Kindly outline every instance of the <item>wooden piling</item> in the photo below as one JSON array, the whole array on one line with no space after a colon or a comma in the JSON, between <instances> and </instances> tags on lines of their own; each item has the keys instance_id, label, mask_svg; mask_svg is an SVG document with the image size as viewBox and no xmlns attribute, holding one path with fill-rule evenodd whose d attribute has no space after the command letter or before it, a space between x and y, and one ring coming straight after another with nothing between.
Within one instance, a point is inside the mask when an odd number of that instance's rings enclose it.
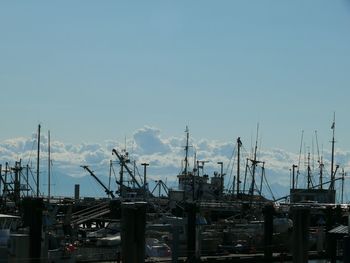
<instances>
[{"instance_id":1,"label":"wooden piling","mask_svg":"<svg viewBox=\"0 0 350 263\"><path fill-rule=\"evenodd\" d=\"M293 222L293 234L292 249L293 263L308 263L308 246L309 234L310 212L310 208L305 206L295 206L291 208L292 212Z\"/></svg>"},{"instance_id":2,"label":"wooden piling","mask_svg":"<svg viewBox=\"0 0 350 263\"><path fill-rule=\"evenodd\" d=\"M43 198L23 198L22 202L24 226L29 227L30 252L30 259L31 257L30 263L37 263L41 262L40 258L41 258L42 233L42 220L43 202Z\"/></svg>"},{"instance_id":3,"label":"wooden piling","mask_svg":"<svg viewBox=\"0 0 350 263\"><path fill-rule=\"evenodd\" d=\"M264 207L263 211L264 217L264 256L265 262L271 262L272 260L272 248L273 228L273 215L275 211L273 205L269 204Z\"/></svg>"},{"instance_id":4,"label":"wooden piling","mask_svg":"<svg viewBox=\"0 0 350 263\"><path fill-rule=\"evenodd\" d=\"M121 233L122 245L122 263L140 263L144 262L145 256L145 235L146 213L146 202L126 202L122 204Z\"/></svg>"},{"instance_id":5,"label":"wooden piling","mask_svg":"<svg viewBox=\"0 0 350 263\"><path fill-rule=\"evenodd\" d=\"M196 211L196 203L192 202L188 202L186 207L187 213L187 261L193 263L191 262L196 262Z\"/></svg>"}]
</instances>

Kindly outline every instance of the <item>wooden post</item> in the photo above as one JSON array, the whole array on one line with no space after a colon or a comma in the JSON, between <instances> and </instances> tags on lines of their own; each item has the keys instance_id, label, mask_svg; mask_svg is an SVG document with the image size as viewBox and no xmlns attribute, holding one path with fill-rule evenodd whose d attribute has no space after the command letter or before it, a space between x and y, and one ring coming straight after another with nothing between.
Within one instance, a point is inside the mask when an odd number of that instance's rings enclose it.
<instances>
[{"instance_id":1,"label":"wooden post","mask_svg":"<svg viewBox=\"0 0 350 263\"><path fill-rule=\"evenodd\" d=\"M75 201L78 202L80 198L80 186L79 184L75 184L74 187L74 193Z\"/></svg>"},{"instance_id":2,"label":"wooden post","mask_svg":"<svg viewBox=\"0 0 350 263\"><path fill-rule=\"evenodd\" d=\"M173 235L172 245L171 250L172 248L172 263L176 263L178 262L178 258L179 242L179 226L177 225L173 225L172 228L172 237Z\"/></svg>"},{"instance_id":3,"label":"wooden post","mask_svg":"<svg viewBox=\"0 0 350 263\"><path fill-rule=\"evenodd\" d=\"M350 263L350 235L349 237L348 235L344 237L343 242L343 262L346 263Z\"/></svg>"},{"instance_id":4,"label":"wooden post","mask_svg":"<svg viewBox=\"0 0 350 263\"><path fill-rule=\"evenodd\" d=\"M308 247L309 231L310 211L310 207L300 206L296 206L291 208L292 215L293 219L293 234L292 249L293 263L308 263Z\"/></svg>"},{"instance_id":5,"label":"wooden post","mask_svg":"<svg viewBox=\"0 0 350 263\"><path fill-rule=\"evenodd\" d=\"M195 262L196 260L196 256L195 252L196 248L196 203L192 202L188 202L190 203L187 203L187 262Z\"/></svg>"},{"instance_id":6,"label":"wooden post","mask_svg":"<svg viewBox=\"0 0 350 263\"><path fill-rule=\"evenodd\" d=\"M144 167L144 184L143 188L144 192L144 198L148 197L147 196L147 181L146 170L148 165L149 167L149 164L147 163L142 163L141 165L145 166ZM160 186L159 187L160 189Z\"/></svg>"},{"instance_id":7,"label":"wooden post","mask_svg":"<svg viewBox=\"0 0 350 263\"><path fill-rule=\"evenodd\" d=\"M25 226L29 227L30 251L31 263L40 263L41 254L42 234L42 220L43 202L43 198L29 198L25 197L22 202L24 215L23 217L24 225Z\"/></svg>"},{"instance_id":8,"label":"wooden post","mask_svg":"<svg viewBox=\"0 0 350 263\"><path fill-rule=\"evenodd\" d=\"M140 263L144 262L145 256L145 235L146 213L146 202L126 202L122 204L122 216L121 220L122 228L121 236L122 242L122 263Z\"/></svg>"}]
</instances>

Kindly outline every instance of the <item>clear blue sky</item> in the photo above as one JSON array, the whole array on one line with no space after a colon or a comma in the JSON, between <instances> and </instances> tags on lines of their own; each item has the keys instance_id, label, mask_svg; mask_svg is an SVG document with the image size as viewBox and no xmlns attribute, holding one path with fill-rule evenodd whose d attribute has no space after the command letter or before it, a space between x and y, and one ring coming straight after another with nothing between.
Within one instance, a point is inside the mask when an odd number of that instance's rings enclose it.
<instances>
[{"instance_id":1,"label":"clear blue sky","mask_svg":"<svg viewBox=\"0 0 350 263\"><path fill-rule=\"evenodd\" d=\"M0 1L0 89L1 93L0 112L1 122L0 139L31 135L39 122L59 139L68 142L100 142L106 139L122 140L144 125L156 126L166 135L180 135L188 124L195 137L222 140L232 140L239 136L255 136L256 122L260 123L262 140L265 147L279 147L298 152L301 129L311 133L318 129L322 141L328 149L331 132L330 128L334 110L337 115L337 139L341 148L350 149L349 131L350 67L350 2L345 0L253 1L227 1Z\"/></svg>"}]
</instances>

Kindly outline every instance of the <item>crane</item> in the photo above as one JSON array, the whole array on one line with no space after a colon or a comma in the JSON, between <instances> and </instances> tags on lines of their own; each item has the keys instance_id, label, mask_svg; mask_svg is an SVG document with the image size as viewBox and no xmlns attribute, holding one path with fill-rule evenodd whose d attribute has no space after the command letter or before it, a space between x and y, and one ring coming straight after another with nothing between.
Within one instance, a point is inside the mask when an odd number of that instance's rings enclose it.
<instances>
[{"instance_id":1,"label":"crane","mask_svg":"<svg viewBox=\"0 0 350 263\"><path fill-rule=\"evenodd\" d=\"M138 188L142 188L141 187L139 183L136 179L132 172L126 164L125 158L121 154L116 151L118 150L113 149L112 151L112 155L114 153L116 155L120 162L121 166L125 168L135 184L136 184ZM123 180L120 180L120 183L123 184Z\"/></svg>"},{"instance_id":2,"label":"crane","mask_svg":"<svg viewBox=\"0 0 350 263\"><path fill-rule=\"evenodd\" d=\"M107 195L111 197L111 198L115 198L115 194L114 196L113 191L109 190L102 182L93 172L94 171L91 171L89 167L85 165L86 166L80 166L83 168L90 173L90 174L104 189Z\"/></svg>"}]
</instances>

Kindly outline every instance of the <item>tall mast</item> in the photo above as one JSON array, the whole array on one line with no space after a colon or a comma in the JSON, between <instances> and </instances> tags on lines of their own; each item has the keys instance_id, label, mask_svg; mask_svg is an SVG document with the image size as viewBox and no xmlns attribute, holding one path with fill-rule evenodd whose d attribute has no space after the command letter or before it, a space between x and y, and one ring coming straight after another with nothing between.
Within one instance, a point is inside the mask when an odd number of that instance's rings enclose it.
<instances>
[{"instance_id":1,"label":"tall mast","mask_svg":"<svg viewBox=\"0 0 350 263\"><path fill-rule=\"evenodd\" d=\"M302 130L301 139L299 151L299 155L297 169L298 167L297 172L295 183L295 188L298 188L298 180L300 171L299 170L301 162L301 156L302 150L303 140L304 130Z\"/></svg>"},{"instance_id":2,"label":"tall mast","mask_svg":"<svg viewBox=\"0 0 350 263\"><path fill-rule=\"evenodd\" d=\"M194 156L193 171L194 176L198 170L197 159L196 150L194 150Z\"/></svg>"},{"instance_id":3,"label":"tall mast","mask_svg":"<svg viewBox=\"0 0 350 263\"><path fill-rule=\"evenodd\" d=\"M262 186L265 173L265 166L264 168L265 162L262 162L261 173L261 177L260 186L259 193L261 197L262 195Z\"/></svg>"},{"instance_id":4,"label":"tall mast","mask_svg":"<svg viewBox=\"0 0 350 263\"><path fill-rule=\"evenodd\" d=\"M238 151L237 158L237 197L238 197L240 190L240 149L242 145L242 143L240 139L240 137L238 137L237 142Z\"/></svg>"},{"instance_id":5,"label":"tall mast","mask_svg":"<svg viewBox=\"0 0 350 263\"><path fill-rule=\"evenodd\" d=\"M119 179L120 184L119 189L120 189L119 193L120 192L119 194L122 199L124 196L124 187L123 183L124 185L123 178L123 167L124 167L121 163L120 170L120 181Z\"/></svg>"},{"instance_id":6,"label":"tall mast","mask_svg":"<svg viewBox=\"0 0 350 263\"><path fill-rule=\"evenodd\" d=\"M186 135L186 139L185 154L185 161L184 159L185 165L183 174L184 173L186 175L187 175L188 161L188 157L189 141L189 130L187 125L186 127L186 131L185 129Z\"/></svg>"},{"instance_id":7,"label":"tall mast","mask_svg":"<svg viewBox=\"0 0 350 263\"><path fill-rule=\"evenodd\" d=\"M14 195L14 200L17 205L20 200L20 179L19 181L21 166L21 162L17 162L16 160L15 165L15 167L13 168L15 172L14 185L13 189Z\"/></svg>"},{"instance_id":8,"label":"tall mast","mask_svg":"<svg viewBox=\"0 0 350 263\"><path fill-rule=\"evenodd\" d=\"M41 126L39 123L38 128L38 135L37 142L38 140L37 151L37 180L36 184L38 185L36 185L37 191L36 196L39 197L39 176L40 168L39 170L40 160L40 132Z\"/></svg>"},{"instance_id":9,"label":"tall mast","mask_svg":"<svg viewBox=\"0 0 350 263\"><path fill-rule=\"evenodd\" d=\"M48 200L50 200L51 193L50 193L51 177L51 158L50 141L50 129L48 132Z\"/></svg>"},{"instance_id":10,"label":"tall mast","mask_svg":"<svg viewBox=\"0 0 350 263\"><path fill-rule=\"evenodd\" d=\"M252 197L254 195L255 179L255 175L256 167L257 163L258 163L256 159L257 158L256 154L257 156L257 147L258 139L259 123L257 126L257 134L255 147L254 154L254 158L255 159L251 160L253 165L252 172L252 178L251 193Z\"/></svg>"},{"instance_id":11,"label":"tall mast","mask_svg":"<svg viewBox=\"0 0 350 263\"><path fill-rule=\"evenodd\" d=\"M26 196L30 195L29 194L29 164L27 164L26 167L26 187L27 195Z\"/></svg>"},{"instance_id":12,"label":"tall mast","mask_svg":"<svg viewBox=\"0 0 350 263\"><path fill-rule=\"evenodd\" d=\"M310 160L310 152L308 153L307 162L308 160L307 165L308 163L307 170L307 189L310 189L311 183L312 185L311 179L311 175Z\"/></svg>"},{"instance_id":13,"label":"tall mast","mask_svg":"<svg viewBox=\"0 0 350 263\"><path fill-rule=\"evenodd\" d=\"M332 146L331 163L331 179L330 190L334 190L334 181L335 177L334 168L334 153L335 137L335 112L334 115L333 122L331 128L333 131L332 142Z\"/></svg>"},{"instance_id":14,"label":"tall mast","mask_svg":"<svg viewBox=\"0 0 350 263\"><path fill-rule=\"evenodd\" d=\"M144 194L145 199L147 195L147 173L146 175L147 171L147 166L149 166L149 163L141 163L142 166L144 166L144 181L143 183L145 184L143 186ZM160 197L160 194L159 195Z\"/></svg>"},{"instance_id":15,"label":"tall mast","mask_svg":"<svg viewBox=\"0 0 350 263\"><path fill-rule=\"evenodd\" d=\"M344 189L344 183L345 175L346 175L344 171L344 169L342 169L342 184L341 199L341 203L343 204Z\"/></svg>"},{"instance_id":16,"label":"tall mast","mask_svg":"<svg viewBox=\"0 0 350 263\"><path fill-rule=\"evenodd\" d=\"M111 180L112 170L112 160L110 160L109 178L108 189L110 191Z\"/></svg>"},{"instance_id":17,"label":"tall mast","mask_svg":"<svg viewBox=\"0 0 350 263\"><path fill-rule=\"evenodd\" d=\"M4 186L3 194L4 198L4 203L6 206L6 200L8 193L8 185L7 181L9 169L8 162L6 162L5 165L5 172L4 177L5 175Z\"/></svg>"},{"instance_id":18,"label":"tall mast","mask_svg":"<svg viewBox=\"0 0 350 263\"><path fill-rule=\"evenodd\" d=\"M321 156L320 155L318 140L317 131L315 131L316 144L317 148L318 159L319 167L319 181L320 189L323 189L323 165L324 167L323 161L323 157Z\"/></svg>"},{"instance_id":19,"label":"tall mast","mask_svg":"<svg viewBox=\"0 0 350 263\"><path fill-rule=\"evenodd\" d=\"M298 166L293 164L292 167L292 189L294 190L296 186L295 185L295 168L299 167Z\"/></svg>"},{"instance_id":20,"label":"tall mast","mask_svg":"<svg viewBox=\"0 0 350 263\"><path fill-rule=\"evenodd\" d=\"M323 159L321 156L319 168L320 170L320 177L319 179L320 189L323 189L323 169L324 165L323 163Z\"/></svg>"}]
</instances>

